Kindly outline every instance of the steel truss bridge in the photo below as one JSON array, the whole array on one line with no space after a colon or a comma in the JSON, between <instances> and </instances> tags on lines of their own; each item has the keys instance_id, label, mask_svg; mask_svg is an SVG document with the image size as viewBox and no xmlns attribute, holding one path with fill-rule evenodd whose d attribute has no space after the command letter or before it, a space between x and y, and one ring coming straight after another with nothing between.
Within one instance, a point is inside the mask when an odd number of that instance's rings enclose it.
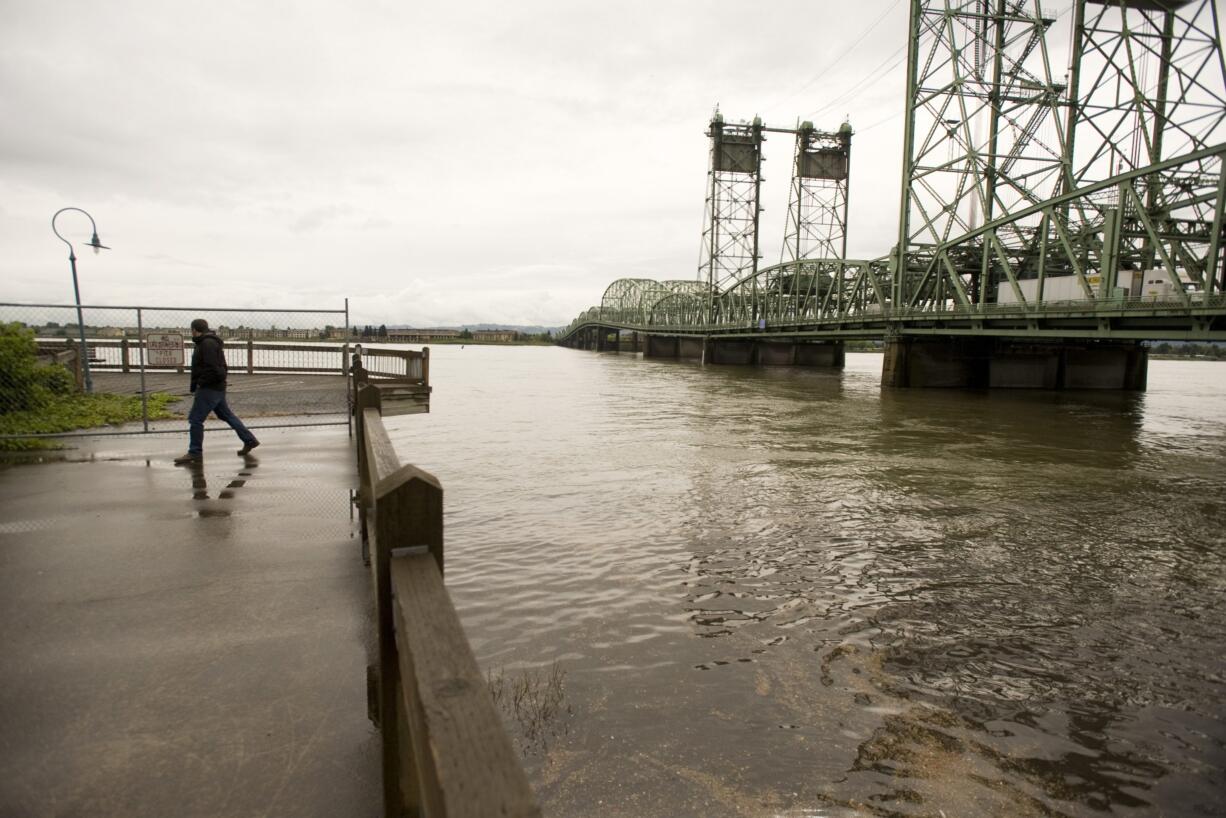
<instances>
[{"instance_id":1,"label":"steel truss bridge","mask_svg":"<svg viewBox=\"0 0 1226 818\"><path fill-rule=\"evenodd\" d=\"M897 244L874 260L844 258L852 128L824 134L807 122L795 129L769 129L759 120L730 126L717 111L710 125L711 155L702 259L696 279L667 281L627 278L609 284L600 303L581 314L561 334L562 345L603 347L613 331L717 340L836 341L849 338L993 338L1046 343L1066 341L1226 340L1226 73L1215 0L1074 0L1071 43L1052 43L1055 22L1039 0L911 0L903 173ZM758 227L762 143L770 132L795 134L796 148L782 261L762 267ZM1055 60L1068 59L1069 74L1052 74Z\"/></svg>"}]
</instances>

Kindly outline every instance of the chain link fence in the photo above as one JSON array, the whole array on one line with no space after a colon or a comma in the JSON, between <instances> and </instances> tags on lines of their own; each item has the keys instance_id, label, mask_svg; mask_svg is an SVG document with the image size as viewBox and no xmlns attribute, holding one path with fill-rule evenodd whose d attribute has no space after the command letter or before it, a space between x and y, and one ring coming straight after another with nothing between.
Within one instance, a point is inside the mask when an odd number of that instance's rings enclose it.
<instances>
[{"instance_id":1,"label":"chain link fence","mask_svg":"<svg viewBox=\"0 0 1226 818\"><path fill-rule=\"evenodd\" d=\"M183 432L190 404L191 320L204 317L223 342L228 366L228 403L251 429L348 423L351 401L349 372L352 344L346 309L296 310L213 308L117 307L0 303L0 440L106 433ZM380 357L379 372L406 376L413 365L410 354L393 351Z\"/></svg>"}]
</instances>

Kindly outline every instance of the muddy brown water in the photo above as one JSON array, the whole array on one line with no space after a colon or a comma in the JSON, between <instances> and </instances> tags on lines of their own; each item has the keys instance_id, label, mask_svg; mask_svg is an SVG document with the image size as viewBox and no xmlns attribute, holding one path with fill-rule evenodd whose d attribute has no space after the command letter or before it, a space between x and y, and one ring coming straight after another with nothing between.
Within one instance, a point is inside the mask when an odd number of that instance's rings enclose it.
<instances>
[{"instance_id":1,"label":"muddy brown water","mask_svg":"<svg viewBox=\"0 0 1226 818\"><path fill-rule=\"evenodd\" d=\"M482 667L512 676L562 669L562 702L532 724L509 719L547 815L1058 816L1226 814L1226 533L1226 362L1152 361L1147 394L915 391L880 390L880 355L849 354L845 371L716 367L550 348L440 347L432 349L433 412L388 420L402 458L437 473L446 491L448 583Z\"/></svg>"}]
</instances>

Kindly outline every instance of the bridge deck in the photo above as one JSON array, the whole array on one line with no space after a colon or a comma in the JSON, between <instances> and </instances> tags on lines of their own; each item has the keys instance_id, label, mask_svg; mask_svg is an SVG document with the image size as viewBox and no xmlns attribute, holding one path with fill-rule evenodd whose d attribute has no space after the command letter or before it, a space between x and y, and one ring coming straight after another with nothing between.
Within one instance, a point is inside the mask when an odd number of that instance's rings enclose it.
<instances>
[{"instance_id":1,"label":"bridge deck","mask_svg":"<svg viewBox=\"0 0 1226 818\"><path fill-rule=\"evenodd\" d=\"M0 754L0 815L191 816L286 815L303 816L374 815L380 812L379 737L366 719L365 668L367 656L369 588L346 506L356 470L344 430L268 431L258 457L245 464L229 431L206 436L206 464L199 471L170 465L186 438L117 438L82 442L70 462L0 467Z\"/></svg>"}]
</instances>

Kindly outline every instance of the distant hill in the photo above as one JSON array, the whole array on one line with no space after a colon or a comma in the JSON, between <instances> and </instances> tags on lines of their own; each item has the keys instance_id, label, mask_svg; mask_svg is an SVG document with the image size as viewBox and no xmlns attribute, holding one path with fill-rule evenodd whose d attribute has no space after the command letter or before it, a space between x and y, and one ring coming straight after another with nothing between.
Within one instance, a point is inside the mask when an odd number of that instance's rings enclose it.
<instances>
[{"instance_id":1,"label":"distant hill","mask_svg":"<svg viewBox=\"0 0 1226 818\"><path fill-rule=\"evenodd\" d=\"M479 324L445 325L427 327L418 327L411 325L397 324L387 325L389 330L426 329L456 329L460 330L467 329L471 331L482 330L509 330L532 335L536 335L546 332L558 333L563 327L557 326L550 327L537 325L515 325L483 323Z\"/></svg>"}]
</instances>

